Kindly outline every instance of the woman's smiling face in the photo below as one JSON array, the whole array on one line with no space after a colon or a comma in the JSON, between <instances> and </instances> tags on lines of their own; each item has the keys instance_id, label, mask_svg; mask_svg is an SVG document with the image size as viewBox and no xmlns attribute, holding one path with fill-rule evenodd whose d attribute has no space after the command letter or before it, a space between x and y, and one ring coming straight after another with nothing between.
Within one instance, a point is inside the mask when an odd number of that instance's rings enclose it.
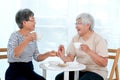
<instances>
[{"instance_id":1,"label":"woman's smiling face","mask_svg":"<svg viewBox=\"0 0 120 80\"><path fill-rule=\"evenodd\" d=\"M84 36L84 34L88 31L87 28L88 28L87 25L82 23L81 19L77 19L75 25L76 23L76 29L78 33L80 36Z\"/></svg>"},{"instance_id":2,"label":"woman's smiling face","mask_svg":"<svg viewBox=\"0 0 120 80\"><path fill-rule=\"evenodd\" d=\"M32 31L35 29L35 22L36 24L34 17L35 16L31 16L31 18L30 16L28 21L23 21L24 25L24 27L22 28Z\"/></svg>"}]
</instances>

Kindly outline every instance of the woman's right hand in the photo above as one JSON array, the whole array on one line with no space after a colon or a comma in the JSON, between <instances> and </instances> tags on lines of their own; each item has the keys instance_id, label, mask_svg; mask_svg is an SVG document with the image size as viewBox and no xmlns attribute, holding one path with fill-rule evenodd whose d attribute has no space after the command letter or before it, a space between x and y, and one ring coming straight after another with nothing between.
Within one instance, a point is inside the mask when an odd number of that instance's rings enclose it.
<instances>
[{"instance_id":1,"label":"woman's right hand","mask_svg":"<svg viewBox=\"0 0 120 80\"><path fill-rule=\"evenodd\" d=\"M37 39L37 37L36 32L33 32L29 34L26 38L27 39L30 41L33 41Z\"/></svg>"},{"instance_id":2,"label":"woman's right hand","mask_svg":"<svg viewBox=\"0 0 120 80\"><path fill-rule=\"evenodd\" d=\"M60 45L58 48L57 56L60 57L64 56L65 50L64 45Z\"/></svg>"}]
</instances>

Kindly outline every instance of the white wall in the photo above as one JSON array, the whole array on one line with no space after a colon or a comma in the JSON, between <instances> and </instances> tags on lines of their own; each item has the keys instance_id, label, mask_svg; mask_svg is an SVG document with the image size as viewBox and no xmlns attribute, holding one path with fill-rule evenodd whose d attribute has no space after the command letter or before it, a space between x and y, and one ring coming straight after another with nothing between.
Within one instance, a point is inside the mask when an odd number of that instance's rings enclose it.
<instances>
[{"instance_id":1,"label":"white wall","mask_svg":"<svg viewBox=\"0 0 120 80\"><path fill-rule=\"evenodd\" d=\"M49 50L57 50L58 45L62 43L63 44L64 44L66 48L69 42L70 42L72 37L76 34L75 25L74 26L76 16L80 13L84 12L88 12L92 14L94 17L96 22L95 27L95 31L102 35L108 42L108 47L111 48L116 48L120 47L120 26L119 28L120 22L119 24L120 18L120 10L119 5L120 1L118 0L83 0L85 1L81 0L2 0L0 4L0 29L0 47L7 47L8 38L12 32L18 29L14 19L17 11L22 8L29 8L33 11L34 11L36 19L36 31L41 34L43 34L43 37L41 41L39 43L38 41L38 46L41 53L42 53ZM0 65L0 77L4 80L4 74L5 70L8 66L7 60L0 60L0 64L4 64L2 65ZM39 64L42 62L36 63L38 62L34 62L35 70L37 73L42 74L41 69L39 69ZM49 58L44 61L54 60L61 60L58 58ZM56 74L56 72L52 74L54 75L48 76L48 80L52 79L49 77L57 75ZM120 66L120 60L119 62L119 68ZM49 37L52 36L53 38Z\"/></svg>"}]
</instances>

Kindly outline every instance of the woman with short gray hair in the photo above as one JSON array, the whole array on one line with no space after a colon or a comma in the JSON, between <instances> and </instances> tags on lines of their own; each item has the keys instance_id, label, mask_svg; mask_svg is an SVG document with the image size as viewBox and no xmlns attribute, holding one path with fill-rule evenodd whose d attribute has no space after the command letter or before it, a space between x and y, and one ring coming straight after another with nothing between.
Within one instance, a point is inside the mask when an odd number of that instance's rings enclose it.
<instances>
[{"instance_id":1,"label":"woman with short gray hair","mask_svg":"<svg viewBox=\"0 0 120 80\"><path fill-rule=\"evenodd\" d=\"M59 46L57 55L66 63L66 62L70 62L74 61L75 58L77 62L86 65L86 69L82 70L84 71L79 71L79 80L105 80L107 77L108 72L106 67L108 62L107 45L106 41L99 35L95 32L94 31L93 29L94 25L94 20L92 16L90 14L86 13L83 13L77 16L75 26L76 26L77 34L73 37L71 42L68 47L66 53L68 55L65 55L65 50L64 45L61 45ZM55 80L63 80L64 73L61 73L56 76ZM74 73L72 70L69 74L69 80L74 80ZM79 48L76 48L74 44L76 43L82 43L78 45Z\"/></svg>"}]
</instances>

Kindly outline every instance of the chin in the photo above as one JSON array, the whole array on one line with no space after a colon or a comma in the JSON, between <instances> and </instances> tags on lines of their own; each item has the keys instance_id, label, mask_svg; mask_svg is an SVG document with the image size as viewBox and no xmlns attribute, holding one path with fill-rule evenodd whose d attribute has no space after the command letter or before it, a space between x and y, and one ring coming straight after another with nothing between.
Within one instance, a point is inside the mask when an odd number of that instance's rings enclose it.
<instances>
[{"instance_id":1,"label":"chin","mask_svg":"<svg viewBox=\"0 0 120 80\"><path fill-rule=\"evenodd\" d=\"M36 29L34 28L31 30L34 31Z\"/></svg>"},{"instance_id":2,"label":"chin","mask_svg":"<svg viewBox=\"0 0 120 80\"><path fill-rule=\"evenodd\" d=\"M79 36L82 36L82 34L78 33Z\"/></svg>"},{"instance_id":3,"label":"chin","mask_svg":"<svg viewBox=\"0 0 120 80\"><path fill-rule=\"evenodd\" d=\"M82 34L78 32L78 35L80 35Z\"/></svg>"}]
</instances>

